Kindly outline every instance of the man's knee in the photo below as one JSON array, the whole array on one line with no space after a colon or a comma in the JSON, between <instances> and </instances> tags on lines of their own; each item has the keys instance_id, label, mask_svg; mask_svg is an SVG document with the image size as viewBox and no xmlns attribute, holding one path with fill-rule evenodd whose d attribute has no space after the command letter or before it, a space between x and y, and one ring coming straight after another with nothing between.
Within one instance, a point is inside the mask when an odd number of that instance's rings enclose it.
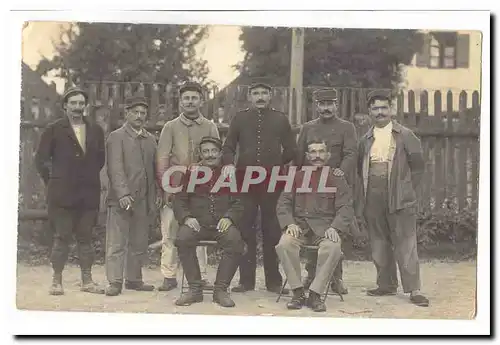
<instances>
[{"instance_id":1,"label":"man's knee","mask_svg":"<svg viewBox=\"0 0 500 345\"><path fill-rule=\"evenodd\" d=\"M298 247L297 239L287 234L283 233L280 238L278 243L275 247L277 252L283 252L292 250Z\"/></svg>"},{"instance_id":2,"label":"man's knee","mask_svg":"<svg viewBox=\"0 0 500 345\"><path fill-rule=\"evenodd\" d=\"M244 249L245 245L239 230L234 226L230 226L226 233L222 236L224 236L223 241L223 245L224 249L236 254L242 255L244 253Z\"/></svg>"},{"instance_id":3,"label":"man's knee","mask_svg":"<svg viewBox=\"0 0 500 345\"><path fill-rule=\"evenodd\" d=\"M324 239L320 244L319 249L320 251L329 253L331 255L337 255L340 257L342 252L341 247L341 241L339 240L338 242L334 242L328 239Z\"/></svg>"},{"instance_id":4,"label":"man's knee","mask_svg":"<svg viewBox=\"0 0 500 345\"><path fill-rule=\"evenodd\" d=\"M181 225L183 226L179 227L175 241L175 246L178 247L185 247L196 246L196 234L194 230L189 227L185 225Z\"/></svg>"}]
</instances>

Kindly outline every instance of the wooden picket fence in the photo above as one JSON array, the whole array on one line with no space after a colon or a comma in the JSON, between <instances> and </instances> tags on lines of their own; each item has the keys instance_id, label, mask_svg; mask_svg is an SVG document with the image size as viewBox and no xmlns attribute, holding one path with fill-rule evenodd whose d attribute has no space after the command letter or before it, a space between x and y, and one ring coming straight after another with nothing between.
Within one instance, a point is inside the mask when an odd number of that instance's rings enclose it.
<instances>
[{"instance_id":1,"label":"wooden picket fence","mask_svg":"<svg viewBox=\"0 0 500 345\"><path fill-rule=\"evenodd\" d=\"M405 92L396 95L395 110L397 120L414 131L421 138L426 162L424 182L419 193L421 210L434 210L453 205L459 210L470 208L477 208L478 197L480 100L478 91L471 92L463 91L458 94L453 92L429 91L420 92L418 100L414 91ZM121 125L123 121L123 108L124 100L128 95L141 94L149 100L151 110L147 128L158 136L164 123L179 114L177 87L161 84L89 82L82 85L89 91L90 99L89 116L100 124L107 133ZM20 155L20 175L19 206L21 210L45 209L45 193L43 185L36 172L33 160L34 153L41 133L48 123L63 115L61 105L41 100L34 101L29 95L23 95L21 122ZM202 114L218 123L216 112L220 105L224 108L224 122L218 125L223 138L227 130L227 124L238 110L248 107L247 95L248 87L244 85L235 85L222 90L212 89L207 91ZM365 98L371 89L339 88L340 116L354 122L361 136L370 124L357 123L357 119L366 119L368 111ZM293 113L291 123L297 132L300 124L317 117L311 95L317 87L305 87L304 94L302 116L299 122L295 121L296 117ZM287 87L278 87L273 90L272 106L288 114L289 92ZM156 110L160 104L165 110L162 114ZM106 187L105 178L103 174L103 195ZM432 100L433 108L429 112L429 100ZM458 96L458 109L453 106Z\"/></svg>"}]
</instances>

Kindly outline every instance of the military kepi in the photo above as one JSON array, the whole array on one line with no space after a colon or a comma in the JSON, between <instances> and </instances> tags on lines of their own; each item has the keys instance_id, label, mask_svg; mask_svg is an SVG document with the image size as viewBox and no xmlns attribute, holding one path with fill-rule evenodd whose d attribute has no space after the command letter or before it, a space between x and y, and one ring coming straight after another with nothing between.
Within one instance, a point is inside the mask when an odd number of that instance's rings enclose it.
<instances>
[{"instance_id":1,"label":"military kepi","mask_svg":"<svg viewBox=\"0 0 500 345\"><path fill-rule=\"evenodd\" d=\"M369 103L374 99L380 99L389 100L389 102L392 98L390 90L384 89L378 89L380 90L375 90L370 92L367 97L367 102Z\"/></svg>"},{"instance_id":2,"label":"military kepi","mask_svg":"<svg viewBox=\"0 0 500 345\"><path fill-rule=\"evenodd\" d=\"M147 100L143 97L138 96L134 96L126 99L125 104L125 109L129 109L136 106L141 105L142 105L148 108L149 106Z\"/></svg>"},{"instance_id":3,"label":"military kepi","mask_svg":"<svg viewBox=\"0 0 500 345\"><path fill-rule=\"evenodd\" d=\"M338 93L336 89L326 89L324 90L316 90L313 94L314 99L317 101L337 101L338 99Z\"/></svg>"},{"instance_id":4,"label":"military kepi","mask_svg":"<svg viewBox=\"0 0 500 345\"><path fill-rule=\"evenodd\" d=\"M272 88L271 84L267 78L261 77L259 78L254 78L251 83L249 87L249 91L257 87L263 87L269 90L272 90Z\"/></svg>"},{"instance_id":5,"label":"military kepi","mask_svg":"<svg viewBox=\"0 0 500 345\"><path fill-rule=\"evenodd\" d=\"M188 81L186 81L179 86L179 95L181 95L186 91L195 91L203 95L203 88L199 83Z\"/></svg>"},{"instance_id":6,"label":"military kepi","mask_svg":"<svg viewBox=\"0 0 500 345\"><path fill-rule=\"evenodd\" d=\"M84 97L86 102L88 102L88 94L84 89L74 86L76 87L71 87L66 90L63 95L63 104L65 104L67 102L68 98L77 94L82 94Z\"/></svg>"},{"instance_id":7,"label":"military kepi","mask_svg":"<svg viewBox=\"0 0 500 345\"><path fill-rule=\"evenodd\" d=\"M218 147L220 149L222 149L222 142L219 138L210 136L203 136L200 142L200 146L204 143L212 143Z\"/></svg>"}]
</instances>

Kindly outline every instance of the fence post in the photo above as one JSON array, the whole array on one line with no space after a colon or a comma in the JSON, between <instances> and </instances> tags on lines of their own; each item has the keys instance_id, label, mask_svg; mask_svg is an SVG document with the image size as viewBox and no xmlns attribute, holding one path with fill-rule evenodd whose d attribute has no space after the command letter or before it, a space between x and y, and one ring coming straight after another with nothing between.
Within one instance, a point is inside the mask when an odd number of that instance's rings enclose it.
<instances>
[{"instance_id":1,"label":"fence post","mask_svg":"<svg viewBox=\"0 0 500 345\"><path fill-rule=\"evenodd\" d=\"M459 140L458 151L459 149L458 158L458 202L459 210L463 210L467 207L468 185L468 171L469 167L468 160L468 144L469 138L465 136ZM467 126L468 121L466 117L467 101L467 94L465 91L461 91L459 98L459 115L460 127L462 127L464 131Z\"/></svg>"},{"instance_id":2,"label":"fence post","mask_svg":"<svg viewBox=\"0 0 500 345\"><path fill-rule=\"evenodd\" d=\"M454 132L454 124L453 119L454 115L453 108L453 95L452 91L447 91L447 131L450 135L447 136L447 166L446 164L447 172L447 196L448 202L456 203L455 202L456 193L455 189L456 185L455 184L456 177L455 176L456 170L455 147L455 141L453 136Z\"/></svg>"},{"instance_id":3,"label":"fence post","mask_svg":"<svg viewBox=\"0 0 500 345\"><path fill-rule=\"evenodd\" d=\"M474 90L472 97L472 106L473 126L474 130L478 132L478 137L470 141L471 159L471 190L472 208L473 206L476 210L478 206L478 194L479 172L480 153L479 134L480 111L481 111L480 107L479 92Z\"/></svg>"},{"instance_id":4,"label":"fence post","mask_svg":"<svg viewBox=\"0 0 500 345\"><path fill-rule=\"evenodd\" d=\"M430 152L433 147L433 140L431 136L421 136L422 147L423 151L425 165L424 176L424 180L425 182L420 185L421 198L420 199L421 210L428 210L430 203L430 198L432 182L430 170L432 169L433 164L433 160L431 157L431 152ZM428 129L428 94L425 89L420 95L420 112L418 118L418 127L421 132L425 129Z\"/></svg>"},{"instance_id":5,"label":"fence post","mask_svg":"<svg viewBox=\"0 0 500 345\"><path fill-rule=\"evenodd\" d=\"M415 130L416 124L416 120L415 99L415 94L413 90L408 91L408 105L409 111L407 121L409 127L413 130Z\"/></svg>"},{"instance_id":6,"label":"fence post","mask_svg":"<svg viewBox=\"0 0 500 345\"><path fill-rule=\"evenodd\" d=\"M437 209L441 209L446 192L445 173L445 168L443 164L443 150L445 147L445 142L446 138L442 136L437 136L439 137L435 138L434 153L435 158L434 171L435 201L435 205ZM439 90L434 93L434 116L436 117L435 122L441 124L443 120L442 115L442 94ZM441 126L441 128L445 128Z\"/></svg>"}]
</instances>

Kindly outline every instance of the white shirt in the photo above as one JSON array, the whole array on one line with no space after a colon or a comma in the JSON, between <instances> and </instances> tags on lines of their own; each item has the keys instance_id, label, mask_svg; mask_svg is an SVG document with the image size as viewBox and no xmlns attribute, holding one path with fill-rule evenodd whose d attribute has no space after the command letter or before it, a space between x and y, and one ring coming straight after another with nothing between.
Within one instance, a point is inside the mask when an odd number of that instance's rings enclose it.
<instances>
[{"instance_id":1,"label":"white shirt","mask_svg":"<svg viewBox=\"0 0 500 345\"><path fill-rule=\"evenodd\" d=\"M370 161L375 162L387 162L389 159L389 150L391 142L393 125L391 120L386 126L381 128L377 127L373 128L374 141L370 151Z\"/></svg>"},{"instance_id":2,"label":"white shirt","mask_svg":"<svg viewBox=\"0 0 500 345\"><path fill-rule=\"evenodd\" d=\"M74 131L76 137L83 151L85 152L86 147L86 143L85 141L86 135L85 131L86 129L85 124L76 124L78 125L72 124L72 127Z\"/></svg>"}]
</instances>

